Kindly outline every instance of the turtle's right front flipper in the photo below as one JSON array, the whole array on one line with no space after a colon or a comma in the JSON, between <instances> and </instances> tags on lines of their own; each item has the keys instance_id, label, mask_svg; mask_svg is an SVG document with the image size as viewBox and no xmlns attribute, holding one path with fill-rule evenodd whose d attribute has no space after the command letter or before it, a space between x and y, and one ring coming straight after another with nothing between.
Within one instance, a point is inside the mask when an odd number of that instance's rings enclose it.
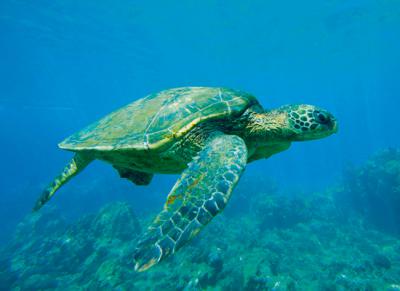
<instances>
[{"instance_id":1,"label":"turtle's right front flipper","mask_svg":"<svg viewBox=\"0 0 400 291\"><path fill-rule=\"evenodd\" d=\"M93 161L93 158L88 156L84 154L77 153L67 166L64 169L60 175L56 177L50 185L44 190L39 198L36 203L33 209L35 211L39 210L45 203L47 203L59 188L85 168L89 163Z\"/></svg>"},{"instance_id":2,"label":"turtle's right front flipper","mask_svg":"<svg viewBox=\"0 0 400 291\"><path fill-rule=\"evenodd\" d=\"M148 229L142 240L138 244L134 256L136 271L144 271L176 251L199 233L202 228L214 217L223 210L246 165L247 159L247 149L243 140L239 136L222 134L212 137L194 160L189 165L175 185L168 196L164 209L157 217Z\"/></svg>"}]
</instances>

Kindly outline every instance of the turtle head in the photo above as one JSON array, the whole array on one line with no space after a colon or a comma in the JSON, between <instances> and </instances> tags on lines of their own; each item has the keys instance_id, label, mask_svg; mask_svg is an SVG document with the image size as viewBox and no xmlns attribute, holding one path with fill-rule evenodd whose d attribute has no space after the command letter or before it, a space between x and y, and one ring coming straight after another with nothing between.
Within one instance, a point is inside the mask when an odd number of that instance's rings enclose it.
<instances>
[{"instance_id":1,"label":"turtle head","mask_svg":"<svg viewBox=\"0 0 400 291\"><path fill-rule=\"evenodd\" d=\"M303 141L323 138L337 132L338 128L337 122L334 116L326 110L310 105L290 105L284 106L278 109L286 119L285 125L287 126L286 131L290 140L295 141Z\"/></svg>"}]
</instances>

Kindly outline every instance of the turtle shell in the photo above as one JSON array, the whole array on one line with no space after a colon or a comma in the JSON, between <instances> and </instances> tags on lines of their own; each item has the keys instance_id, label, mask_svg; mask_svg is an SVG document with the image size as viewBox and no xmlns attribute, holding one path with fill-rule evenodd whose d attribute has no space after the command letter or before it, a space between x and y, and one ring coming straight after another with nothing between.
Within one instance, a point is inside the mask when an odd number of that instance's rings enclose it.
<instances>
[{"instance_id":1,"label":"turtle shell","mask_svg":"<svg viewBox=\"0 0 400 291\"><path fill-rule=\"evenodd\" d=\"M130 104L108 115L69 137L59 144L60 148L73 151L90 150L108 151L119 150L146 150L161 149L170 145L201 122L224 118L234 118L240 115L249 107L259 102L254 97L244 92L223 88L195 87L184 87L162 91L158 93L149 95Z\"/></svg>"}]
</instances>

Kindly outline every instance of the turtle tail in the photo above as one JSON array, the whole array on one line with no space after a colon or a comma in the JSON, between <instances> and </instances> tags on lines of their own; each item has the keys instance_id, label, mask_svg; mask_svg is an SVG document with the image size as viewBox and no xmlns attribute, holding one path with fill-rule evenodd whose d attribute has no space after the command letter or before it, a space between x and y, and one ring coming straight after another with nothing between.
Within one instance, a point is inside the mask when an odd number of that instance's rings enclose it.
<instances>
[{"instance_id":1,"label":"turtle tail","mask_svg":"<svg viewBox=\"0 0 400 291\"><path fill-rule=\"evenodd\" d=\"M46 203L47 203L59 188L84 169L89 163L93 161L93 158L85 154L77 153L60 174L48 186L42 193L38 200L37 200L35 205L32 211L37 211Z\"/></svg>"}]
</instances>

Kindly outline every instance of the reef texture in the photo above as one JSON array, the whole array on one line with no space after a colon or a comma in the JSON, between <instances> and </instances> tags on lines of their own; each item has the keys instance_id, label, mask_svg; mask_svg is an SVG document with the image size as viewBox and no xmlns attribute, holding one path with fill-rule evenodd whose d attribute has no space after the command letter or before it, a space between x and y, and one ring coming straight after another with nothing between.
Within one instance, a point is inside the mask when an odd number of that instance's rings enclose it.
<instances>
[{"instance_id":1,"label":"reef texture","mask_svg":"<svg viewBox=\"0 0 400 291\"><path fill-rule=\"evenodd\" d=\"M146 272L135 273L132 258L135 245L150 217L139 221L128 204L120 202L107 205L95 215L88 215L73 223L67 223L52 207L46 207L42 212L28 216L18 227L12 240L0 254L0 290L7 290L336 290L400 290L400 150L384 150L374 156L364 166L348 168L345 172L343 182L334 188L323 193L288 195L279 194L276 187L266 186L262 192L256 182L246 183L246 176L235 193L224 214L219 216L192 242L173 256ZM245 195L251 199L243 199Z\"/></svg>"}]
</instances>

